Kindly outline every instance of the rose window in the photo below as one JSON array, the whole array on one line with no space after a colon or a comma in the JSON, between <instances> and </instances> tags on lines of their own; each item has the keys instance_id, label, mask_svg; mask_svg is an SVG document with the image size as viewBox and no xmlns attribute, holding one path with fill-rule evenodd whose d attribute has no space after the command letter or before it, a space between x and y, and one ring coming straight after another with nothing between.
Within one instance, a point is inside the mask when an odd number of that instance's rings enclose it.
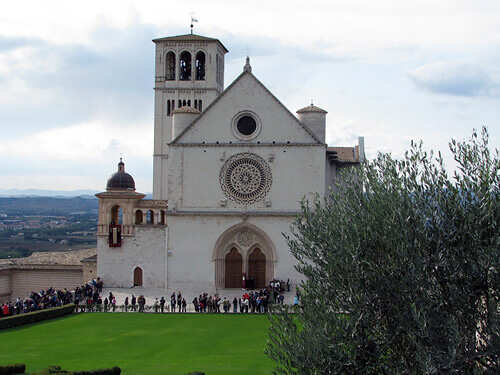
<instances>
[{"instance_id":1,"label":"rose window","mask_svg":"<svg viewBox=\"0 0 500 375\"><path fill-rule=\"evenodd\" d=\"M220 181L221 187L226 196L235 202L243 204L251 204L263 199L270 189L272 181L271 171L266 162L260 156L250 153L242 153L230 157L223 166L220 173Z\"/></svg>"}]
</instances>

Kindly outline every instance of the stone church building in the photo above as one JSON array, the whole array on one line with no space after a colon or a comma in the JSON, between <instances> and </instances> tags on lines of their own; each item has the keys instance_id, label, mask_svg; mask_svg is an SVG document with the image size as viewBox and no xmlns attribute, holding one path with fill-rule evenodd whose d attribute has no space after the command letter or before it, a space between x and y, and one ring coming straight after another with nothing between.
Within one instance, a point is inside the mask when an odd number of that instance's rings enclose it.
<instances>
[{"instance_id":1,"label":"stone church building","mask_svg":"<svg viewBox=\"0 0 500 375\"><path fill-rule=\"evenodd\" d=\"M155 39L155 88L153 200L146 200L144 194L136 192L133 177L125 171L125 164L120 160L117 171L107 181L106 191L95 195L99 198L97 274L111 287L125 287L138 286L212 292L219 289L250 287L261 288L275 278L300 282L300 275L294 270L294 260L284 239L300 210L299 201L304 197L312 199L315 194L326 195L342 168L358 164L364 153L363 138L355 147L328 147L325 143L326 111L311 104L297 111L296 117L254 76L248 57L241 74L224 90L224 56L228 51L219 40L194 34L177 36Z\"/></svg>"}]
</instances>

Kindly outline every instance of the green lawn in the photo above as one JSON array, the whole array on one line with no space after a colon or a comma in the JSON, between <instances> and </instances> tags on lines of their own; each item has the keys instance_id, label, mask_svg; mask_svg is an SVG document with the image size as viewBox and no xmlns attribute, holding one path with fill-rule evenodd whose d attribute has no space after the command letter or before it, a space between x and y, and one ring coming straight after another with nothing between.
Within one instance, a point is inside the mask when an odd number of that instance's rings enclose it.
<instances>
[{"instance_id":1,"label":"green lawn","mask_svg":"<svg viewBox=\"0 0 500 375\"><path fill-rule=\"evenodd\" d=\"M27 372L38 371L50 365L58 365L67 370L86 370L111 367L117 365L122 369L122 374L185 374L192 371L203 371L207 374L263 374L270 373L274 363L264 355L264 351L268 334L269 321L265 315L229 314L193 314L83 313L16 328L0 331L0 364L15 363L25 363Z\"/></svg>"}]
</instances>

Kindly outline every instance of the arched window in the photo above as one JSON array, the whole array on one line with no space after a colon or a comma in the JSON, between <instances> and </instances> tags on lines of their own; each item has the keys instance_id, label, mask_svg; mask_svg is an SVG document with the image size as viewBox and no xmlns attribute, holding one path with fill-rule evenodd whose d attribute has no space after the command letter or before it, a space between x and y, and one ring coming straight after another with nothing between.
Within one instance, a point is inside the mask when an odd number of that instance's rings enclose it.
<instances>
[{"instance_id":1,"label":"arched window","mask_svg":"<svg viewBox=\"0 0 500 375\"><path fill-rule=\"evenodd\" d=\"M135 224L142 224L143 220L143 212L141 210L137 210L135 214Z\"/></svg>"},{"instance_id":2,"label":"arched window","mask_svg":"<svg viewBox=\"0 0 500 375\"><path fill-rule=\"evenodd\" d=\"M202 109L202 102L201 98L198 102L198 109L201 113Z\"/></svg>"},{"instance_id":3,"label":"arched window","mask_svg":"<svg viewBox=\"0 0 500 375\"><path fill-rule=\"evenodd\" d=\"M162 225L165 225L165 212L164 210L160 210L160 213L158 223Z\"/></svg>"},{"instance_id":4,"label":"arched window","mask_svg":"<svg viewBox=\"0 0 500 375\"><path fill-rule=\"evenodd\" d=\"M185 51L181 53L180 58L180 80L191 80L191 55L189 52Z\"/></svg>"},{"instance_id":5,"label":"arched window","mask_svg":"<svg viewBox=\"0 0 500 375\"><path fill-rule=\"evenodd\" d=\"M166 80L175 80L175 73L176 61L175 53L171 51L167 53L166 58Z\"/></svg>"},{"instance_id":6,"label":"arched window","mask_svg":"<svg viewBox=\"0 0 500 375\"><path fill-rule=\"evenodd\" d=\"M195 99L194 102L194 108L197 109L198 109L198 100Z\"/></svg>"},{"instance_id":7,"label":"arched window","mask_svg":"<svg viewBox=\"0 0 500 375\"><path fill-rule=\"evenodd\" d=\"M148 212L147 210L147 223L152 224L154 224L154 212L153 210L149 210Z\"/></svg>"},{"instance_id":8,"label":"arched window","mask_svg":"<svg viewBox=\"0 0 500 375\"><path fill-rule=\"evenodd\" d=\"M170 116L172 111L171 110L171 101L169 100L167 100L167 116Z\"/></svg>"},{"instance_id":9,"label":"arched window","mask_svg":"<svg viewBox=\"0 0 500 375\"><path fill-rule=\"evenodd\" d=\"M122 224L122 209L120 206L116 205L111 209L111 224L115 225Z\"/></svg>"},{"instance_id":10,"label":"arched window","mask_svg":"<svg viewBox=\"0 0 500 375\"><path fill-rule=\"evenodd\" d=\"M204 80L205 78L205 53L200 51L196 55L196 59L195 63L196 69L196 80Z\"/></svg>"}]
</instances>

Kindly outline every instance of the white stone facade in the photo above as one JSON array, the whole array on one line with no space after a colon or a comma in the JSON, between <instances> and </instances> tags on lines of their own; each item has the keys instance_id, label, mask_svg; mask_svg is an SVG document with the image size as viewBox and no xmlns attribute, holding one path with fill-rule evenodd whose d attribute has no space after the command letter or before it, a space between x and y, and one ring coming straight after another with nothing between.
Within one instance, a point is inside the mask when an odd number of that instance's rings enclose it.
<instances>
[{"instance_id":1,"label":"white stone facade","mask_svg":"<svg viewBox=\"0 0 500 375\"><path fill-rule=\"evenodd\" d=\"M243 73L223 92L224 55L228 50L217 40L191 34L154 40L156 48L155 125L153 201L145 200L143 194L136 193L132 177L125 173L123 162L108 182L107 191L99 194L101 211L99 220L97 272L110 286L119 287L143 286L176 290L195 290L211 292L226 288L241 288L244 279L259 289L275 278L300 282L300 276L293 267L295 262L284 239L300 210L300 199L326 194L339 169L359 163L362 147L336 148L325 145L326 111L312 105L300 110L298 119L252 74L248 58Z\"/></svg>"}]
</instances>

